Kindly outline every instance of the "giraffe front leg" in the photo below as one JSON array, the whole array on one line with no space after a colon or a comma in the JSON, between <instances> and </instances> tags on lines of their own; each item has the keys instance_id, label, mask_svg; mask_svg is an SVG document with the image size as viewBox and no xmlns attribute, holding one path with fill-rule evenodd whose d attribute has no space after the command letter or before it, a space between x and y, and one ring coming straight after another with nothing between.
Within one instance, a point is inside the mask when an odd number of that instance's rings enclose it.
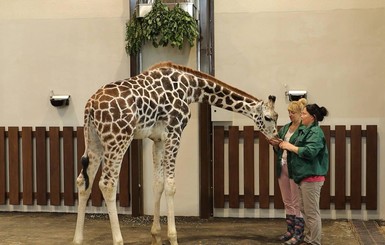
<instances>
[{"instance_id":1,"label":"giraffe front leg","mask_svg":"<svg viewBox=\"0 0 385 245\"><path fill-rule=\"evenodd\" d=\"M153 222L151 230L152 240L152 245L162 245L161 233L160 216L160 204L161 198L163 191L163 183L162 179L156 180L155 178L154 183L153 189L154 195L154 211Z\"/></svg>"},{"instance_id":2,"label":"giraffe front leg","mask_svg":"<svg viewBox=\"0 0 385 245\"><path fill-rule=\"evenodd\" d=\"M152 245L161 245L162 243L161 235L160 214L160 203L162 195L164 188L164 172L161 158L162 160L164 149L164 143L160 141L154 142L153 149L153 183L154 205L154 211L153 222L151 230L152 240Z\"/></svg>"},{"instance_id":3,"label":"giraffe front leg","mask_svg":"<svg viewBox=\"0 0 385 245\"><path fill-rule=\"evenodd\" d=\"M166 180L165 187L165 194L167 203L168 215L168 237L171 245L176 245L178 244L177 239L177 233L175 224L174 203L174 198L176 191L175 179L173 178L169 178Z\"/></svg>"}]
</instances>

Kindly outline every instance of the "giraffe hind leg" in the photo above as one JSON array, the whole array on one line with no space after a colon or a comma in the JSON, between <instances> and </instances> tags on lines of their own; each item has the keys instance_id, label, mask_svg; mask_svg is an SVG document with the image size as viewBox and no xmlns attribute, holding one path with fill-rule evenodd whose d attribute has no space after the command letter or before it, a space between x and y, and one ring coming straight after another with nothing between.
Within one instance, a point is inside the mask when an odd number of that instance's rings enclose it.
<instances>
[{"instance_id":1,"label":"giraffe hind leg","mask_svg":"<svg viewBox=\"0 0 385 245\"><path fill-rule=\"evenodd\" d=\"M89 144L89 148L86 151L81 160L83 167L82 171L79 175L77 179L78 195L78 209L76 226L73 244L83 244L83 232L84 228L85 214L87 203L91 193L92 188L91 187L94 181L97 171L98 170L102 160L102 150L100 142L94 133L89 135L93 138L92 139Z\"/></svg>"},{"instance_id":2,"label":"giraffe hind leg","mask_svg":"<svg viewBox=\"0 0 385 245\"><path fill-rule=\"evenodd\" d=\"M78 193L78 208L76 228L74 237L73 244L82 244L83 240L83 234L85 217L85 213L88 200L91 194L91 190L90 186L92 186L95 176L100 164L100 158L93 157L90 159L90 164L87 168L83 168L77 179ZM88 159L88 158L82 158L82 162Z\"/></svg>"}]
</instances>

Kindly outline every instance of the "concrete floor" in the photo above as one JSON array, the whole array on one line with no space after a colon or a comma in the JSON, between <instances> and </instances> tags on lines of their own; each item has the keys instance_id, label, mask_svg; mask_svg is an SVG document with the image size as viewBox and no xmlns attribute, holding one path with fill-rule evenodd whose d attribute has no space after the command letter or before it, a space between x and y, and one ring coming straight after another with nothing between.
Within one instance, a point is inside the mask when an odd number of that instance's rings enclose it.
<instances>
[{"instance_id":1,"label":"concrete floor","mask_svg":"<svg viewBox=\"0 0 385 245\"><path fill-rule=\"evenodd\" d=\"M247 245L252 244L281 244L276 238L285 230L284 219L246 219L224 218L214 218L207 220L203 220L196 217L177 217L176 220L179 244L189 244L193 245L216 244L224 245L231 244ZM75 228L76 214L46 213L5 213L0 213L0 245L35 245L48 244L52 245L71 244ZM323 220L323 244L347 244L351 245L366 244L385 244L384 230L374 220L370 224L376 224L368 227L368 222L341 220ZM151 244L150 230L152 217L148 216L134 218L128 215L120 215L120 224L125 244ZM111 232L107 215L95 215L87 214L85 228L85 244L92 245L101 245L112 244ZM166 235L166 219L162 216L162 231L164 244L169 244ZM373 236L374 232L377 237Z\"/></svg>"}]
</instances>

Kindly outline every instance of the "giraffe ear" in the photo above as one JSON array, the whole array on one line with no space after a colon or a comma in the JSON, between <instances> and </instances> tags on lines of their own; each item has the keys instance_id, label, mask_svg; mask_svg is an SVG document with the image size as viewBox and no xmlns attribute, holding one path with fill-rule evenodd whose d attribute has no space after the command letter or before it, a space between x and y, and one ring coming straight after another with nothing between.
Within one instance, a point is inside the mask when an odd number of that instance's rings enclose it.
<instances>
[{"instance_id":1,"label":"giraffe ear","mask_svg":"<svg viewBox=\"0 0 385 245\"><path fill-rule=\"evenodd\" d=\"M268 95L270 96L268 98L270 102L274 105L274 104L276 100L276 96L272 95Z\"/></svg>"}]
</instances>

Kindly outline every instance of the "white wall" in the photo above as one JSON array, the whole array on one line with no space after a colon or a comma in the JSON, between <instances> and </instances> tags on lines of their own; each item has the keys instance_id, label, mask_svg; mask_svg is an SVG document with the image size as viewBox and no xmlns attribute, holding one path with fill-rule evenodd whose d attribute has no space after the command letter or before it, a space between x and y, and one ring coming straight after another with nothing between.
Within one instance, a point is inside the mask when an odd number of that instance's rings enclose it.
<instances>
[{"instance_id":1,"label":"white wall","mask_svg":"<svg viewBox=\"0 0 385 245\"><path fill-rule=\"evenodd\" d=\"M385 149L381 141L385 137L384 124L385 112L384 93L385 85L383 81L385 74L384 68L385 60L385 1L311 1L307 0L297 1L259 1L251 0L241 1L236 4L229 0L215 1L215 28L216 72L217 77L253 94L258 98L266 99L269 94L277 95L276 110L280 115L278 124L282 125L288 121L287 110L288 101L285 97L285 84L289 90L307 90L309 103L317 103L326 107L330 113L323 123L327 125L366 125L373 124L378 125L379 139L379 170L377 174L379 182L379 203L377 212L356 212L352 214L344 211L343 215L352 215L358 218L385 218L385 196L381 195L385 183L381 176L385 174L384 158L381 154ZM251 120L233 113L231 123L238 125L251 125ZM256 210L242 215L257 216L262 215ZM217 210L220 215L233 215L231 211ZM337 213L329 213L330 217L339 217Z\"/></svg>"},{"instance_id":2,"label":"white wall","mask_svg":"<svg viewBox=\"0 0 385 245\"><path fill-rule=\"evenodd\" d=\"M0 0L0 112L1 116L0 125L5 126L49 126L75 126L82 125L83 117L83 109L86 101L101 85L111 81L128 77L129 73L129 60L124 50L125 44L125 23L128 18L128 1L110 1L106 0L84 1L73 0L67 1L41 0L30 1L26 0L18 0L12 1ZM51 89L58 94L71 94L71 99L69 107L57 109L51 106L49 102L49 97Z\"/></svg>"}]
</instances>

